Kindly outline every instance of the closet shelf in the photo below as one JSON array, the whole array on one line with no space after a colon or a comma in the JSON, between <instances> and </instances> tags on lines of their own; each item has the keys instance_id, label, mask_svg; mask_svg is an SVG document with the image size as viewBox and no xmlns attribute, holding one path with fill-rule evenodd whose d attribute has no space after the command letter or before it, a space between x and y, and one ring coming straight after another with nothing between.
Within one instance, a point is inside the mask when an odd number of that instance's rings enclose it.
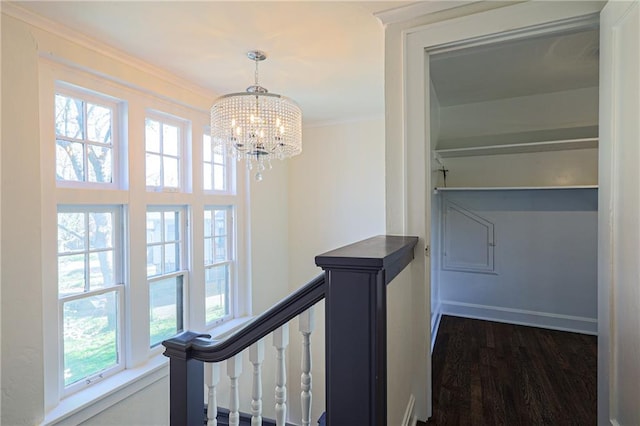
<instances>
[{"instance_id":1,"label":"closet shelf","mask_svg":"<svg viewBox=\"0 0 640 426\"><path fill-rule=\"evenodd\" d=\"M582 189L598 189L598 185L569 185L565 186L531 186L509 187L439 187L433 188L437 191L495 191L502 190L500 191L509 190L559 190Z\"/></svg>"},{"instance_id":2,"label":"closet shelf","mask_svg":"<svg viewBox=\"0 0 640 426\"><path fill-rule=\"evenodd\" d=\"M462 148L441 149L433 151L442 158L462 157L486 155L524 153L556 151L580 149L598 148L598 138L581 138L579 139L571 139L523 143L494 145Z\"/></svg>"}]
</instances>

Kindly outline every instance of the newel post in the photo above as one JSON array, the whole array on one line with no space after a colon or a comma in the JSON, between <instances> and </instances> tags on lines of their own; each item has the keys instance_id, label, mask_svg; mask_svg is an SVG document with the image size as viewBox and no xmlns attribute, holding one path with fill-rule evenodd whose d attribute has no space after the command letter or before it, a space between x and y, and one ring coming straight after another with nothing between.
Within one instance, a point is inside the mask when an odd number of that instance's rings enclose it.
<instances>
[{"instance_id":1,"label":"newel post","mask_svg":"<svg viewBox=\"0 0 640 426\"><path fill-rule=\"evenodd\" d=\"M164 355L170 358L170 426L202 426L204 422L204 367L202 362L191 357L191 343L195 338L211 336L187 331L162 343L166 348Z\"/></svg>"},{"instance_id":2,"label":"newel post","mask_svg":"<svg viewBox=\"0 0 640 426\"><path fill-rule=\"evenodd\" d=\"M382 426L387 422L386 317L386 285L414 258L413 250L419 238L399 236L378 236L316 256L316 264L325 271L326 291L325 295L326 345L326 412L328 425L359 425Z\"/></svg>"}]
</instances>

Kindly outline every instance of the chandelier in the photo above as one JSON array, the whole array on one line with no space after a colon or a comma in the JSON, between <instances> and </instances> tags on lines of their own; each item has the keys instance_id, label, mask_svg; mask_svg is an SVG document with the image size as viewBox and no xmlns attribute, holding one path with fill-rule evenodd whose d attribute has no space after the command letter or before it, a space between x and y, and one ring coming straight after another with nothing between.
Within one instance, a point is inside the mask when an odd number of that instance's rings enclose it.
<instances>
[{"instance_id":1,"label":"chandelier","mask_svg":"<svg viewBox=\"0 0 640 426\"><path fill-rule=\"evenodd\" d=\"M266 59L266 54L261 51L249 51L246 56L255 62L255 82L243 92L228 94L217 99L211 108L211 135L214 146L218 153L227 155L238 160L246 160L247 168L256 171L255 180L262 181L262 172L267 168L271 168L271 160L275 158L281 160L299 154L302 149L302 115L300 107L292 100L286 97L272 93L258 84L258 63Z\"/></svg>"}]
</instances>

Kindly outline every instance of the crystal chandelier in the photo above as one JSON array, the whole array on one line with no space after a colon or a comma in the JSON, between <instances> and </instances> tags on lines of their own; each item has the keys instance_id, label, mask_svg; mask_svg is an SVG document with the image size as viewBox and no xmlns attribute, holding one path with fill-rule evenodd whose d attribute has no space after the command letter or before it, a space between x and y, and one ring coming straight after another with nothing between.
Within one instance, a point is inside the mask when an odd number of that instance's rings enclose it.
<instances>
[{"instance_id":1,"label":"crystal chandelier","mask_svg":"<svg viewBox=\"0 0 640 426\"><path fill-rule=\"evenodd\" d=\"M259 51L249 51L246 56L255 62L255 83L243 92L225 95L217 99L211 108L211 135L215 148L218 152L240 160L246 159L247 169L256 171L255 177L258 181L262 180L262 171L271 167L272 158L283 159L299 154L302 149L302 115L300 107L289 98L270 92L258 84L258 63L266 59L266 53Z\"/></svg>"}]
</instances>

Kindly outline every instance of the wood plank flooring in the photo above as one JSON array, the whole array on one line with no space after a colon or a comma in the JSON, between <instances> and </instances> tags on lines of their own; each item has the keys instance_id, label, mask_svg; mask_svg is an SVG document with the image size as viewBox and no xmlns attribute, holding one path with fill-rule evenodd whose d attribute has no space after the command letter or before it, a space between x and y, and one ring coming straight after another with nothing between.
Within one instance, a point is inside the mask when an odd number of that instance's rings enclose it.
<instances>
[{"instance_id":1,"label":"wood plank flooring","mask_svg":"<svg viewBox=\"0 0 640 426\"><path fill-rule=\"evenodd\" d=\"M434 412L427 425L500 425L517 426L542 425L581 426L596 425L597 387L597 338L593 336L485 321L443 316L433 354L433 378Z\"/></svg>"}]
</instances>

